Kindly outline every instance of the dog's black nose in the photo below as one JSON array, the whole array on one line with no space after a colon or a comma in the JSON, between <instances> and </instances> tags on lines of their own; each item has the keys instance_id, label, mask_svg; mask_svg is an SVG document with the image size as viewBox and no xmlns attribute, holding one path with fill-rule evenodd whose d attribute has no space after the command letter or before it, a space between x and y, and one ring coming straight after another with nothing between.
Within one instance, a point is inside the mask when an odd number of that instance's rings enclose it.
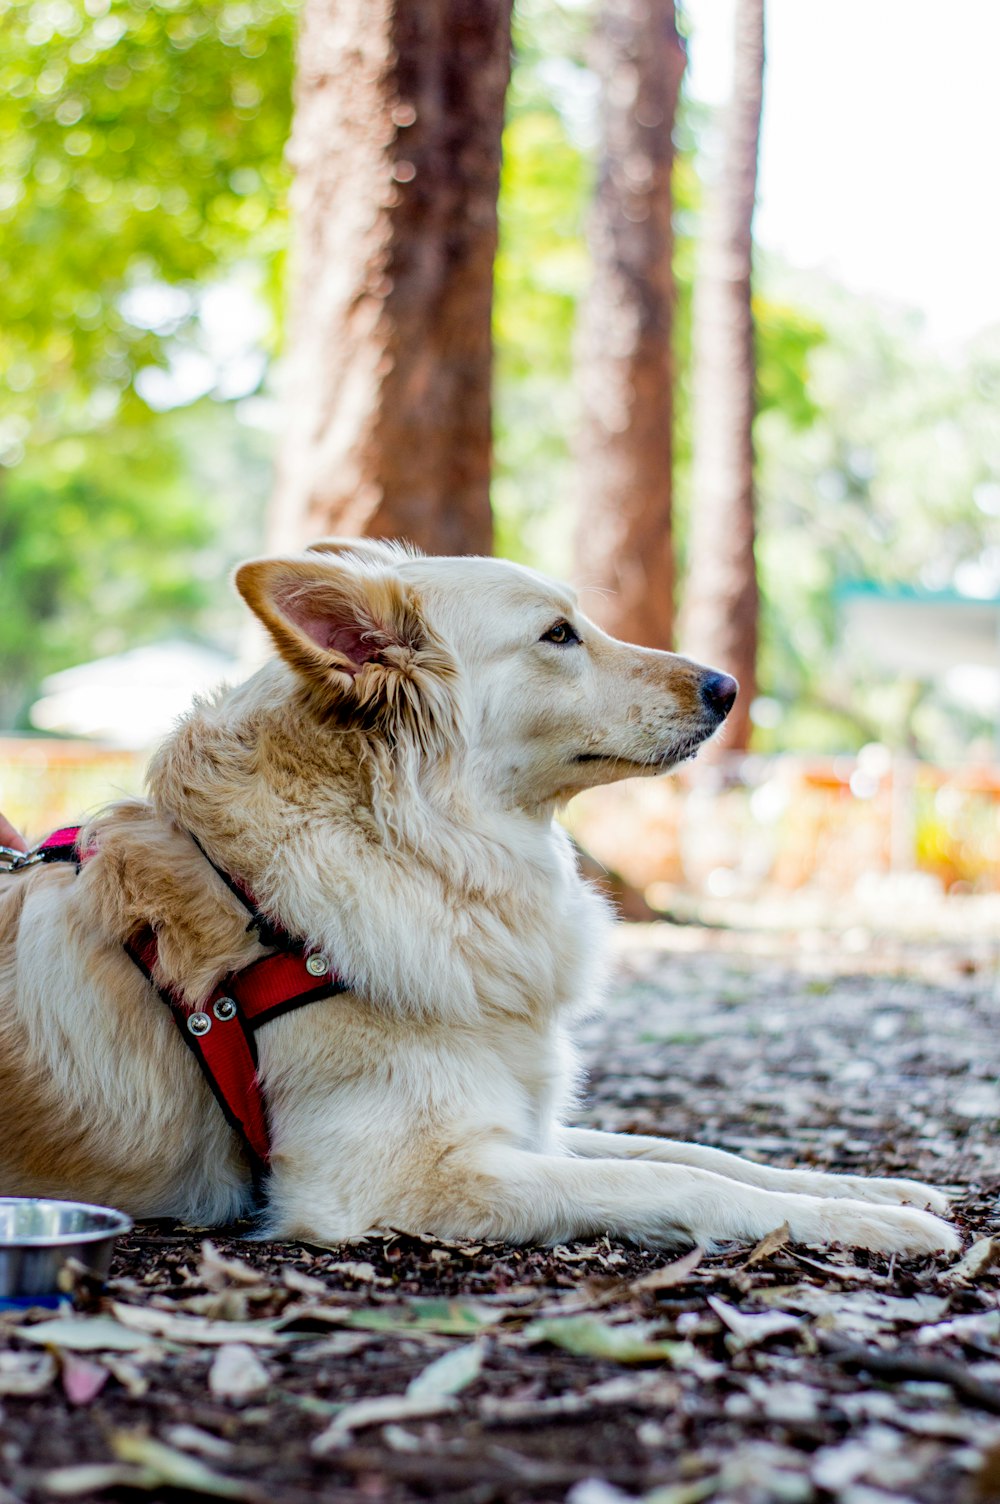
<instances>
[{"instance_id":1,"label":"dog's black nose","mask_svg":"<svg viewBox=\"0 0 1000 1504\"><path fill-rule=\"evenodd\" d=\"M700 689L701 698L708 709L722 721L733 707L738 691L738 683L731 675L716 673L707 676L702 682Z\"/></svg>"}]
</instances>

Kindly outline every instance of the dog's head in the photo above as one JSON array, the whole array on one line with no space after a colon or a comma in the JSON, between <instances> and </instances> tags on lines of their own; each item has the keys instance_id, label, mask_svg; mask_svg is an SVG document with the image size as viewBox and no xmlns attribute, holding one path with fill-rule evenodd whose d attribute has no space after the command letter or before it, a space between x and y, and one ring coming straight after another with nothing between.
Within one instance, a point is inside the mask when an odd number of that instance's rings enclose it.
<instances>
[{"instance_id":1,"label":"dog's head","mask_svg":"<svg viewBox=\"0 0 1000 1504\"><path fill-rule=\"evenodd\" d=\"M507 806L534 809L600 783L666 771L688 758L722 723L737 695L734 679L673 654L640 648L609 638L579 610L574 593L530 569L489 558L430 558L366 540L329 540L293 557L252 561L236 571L237 586L297 676L321 719L371 730L397 747L417 748L425 759L461 759L467 778Z\"/></svg>"}]
</instances>

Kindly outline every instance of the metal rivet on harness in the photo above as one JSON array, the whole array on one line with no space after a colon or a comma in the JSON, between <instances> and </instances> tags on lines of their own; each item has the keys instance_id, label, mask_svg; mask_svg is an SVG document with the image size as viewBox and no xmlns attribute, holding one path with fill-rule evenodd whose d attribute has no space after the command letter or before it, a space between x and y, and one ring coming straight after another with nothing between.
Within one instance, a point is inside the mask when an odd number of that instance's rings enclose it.
<instances>
[{"instance_id":1,"label":"metal rivet on harness","mask_svg":"<svg viewBox=\"0 0 1000 1504\"><path fill-rule=\"evenodd\" d=\"M208 1033L212 1026L212 1021L208 1014L202 1011L198 1011L191 1014L187 1020L187 1027L190 1033L199 1037Z\"/></svg>"},{"instance_id":2,"label":"metal rivet on harness","mask_svg":"<svg viewBox=\"0 0 1000 1504\"><path fill-rule=\"evenodd\" d=\"M318 977L325 975L330 971L330 963L327 957L320 953L314 953L307 958L305 963L306 969L310 975Z\"/></svg>"},{"instance_id":3,"label":"metal rivet on harness","mask_svg":"<svg viewBox=\"0 0 1000 1504\"><path fill-rule=\"evenodd\" d=\"M233 998L225 996L216 1001L212 1010L216 1018L222 1021L229 1021L237 1015L237 1005Z\"/></svg>"}]
</instances>

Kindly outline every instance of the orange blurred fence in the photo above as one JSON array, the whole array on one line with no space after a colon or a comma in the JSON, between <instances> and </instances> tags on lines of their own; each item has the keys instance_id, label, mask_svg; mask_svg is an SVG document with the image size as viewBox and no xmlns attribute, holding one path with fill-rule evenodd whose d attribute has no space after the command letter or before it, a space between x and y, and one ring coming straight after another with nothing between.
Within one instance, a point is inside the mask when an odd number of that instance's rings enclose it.
<instances>
[{"instance_id":1,"label":"orange blurred fence","mask_svg":"<svg viewBox=\"0 0 1000 1504\"><path fill-rule=\"evenodd\" d=\"M874 874L922 873L943 892L1000 892L1000 770L992 768L943 769L891 756L883 748L868 748L857 758L814 760L787 755L766 759L729 755L714 765L693 765L672 779L634 781L590 792L571 805L568 824L594 855L641 889L676 887L717 897L750 897L765 888L798 889L808 886L839 894L853 892L860 880Z\"/></svg>"},{"instance_id":2,"label":"orange blurred fence","mask_svg":"<svg viewBox=\"0 0 1000 1504\"><path fill-rule=\"evenodd\" d=\"M147 754L98 746L90 742L30 737L0 737L0 810L33 841L65 823L76 823L109 801L141 792Z\"/></svg>"},{"instance_id":3,"label":"orange blurred fence","mask_svg":"<svg viewBox=\"0 0 1000 1504\"><path fill-rule=\"evenodd\" d=\"M892 756L884 748L872 746L855 758L812 760L787 755L768 759L730 755L713 764L694 764L673 778L629 782L590 792L572 803L566 821L591 853L640 888L673 887L717 897L750 897L765 888L816 888L833 893L852 893L861 878L880 873L923 873L945 892L1000 892L1000 768L943 769ZM79 742L13 737L0 738L0 808L33 838L80 817L108 801L141 791L146 755Z\"/></svg>"}]
</instances>

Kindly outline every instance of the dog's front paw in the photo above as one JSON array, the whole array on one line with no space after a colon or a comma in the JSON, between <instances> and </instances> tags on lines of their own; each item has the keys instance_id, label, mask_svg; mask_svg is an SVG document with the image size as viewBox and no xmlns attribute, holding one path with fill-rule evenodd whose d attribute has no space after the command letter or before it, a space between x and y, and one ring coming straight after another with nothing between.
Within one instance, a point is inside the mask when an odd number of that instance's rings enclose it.
<instances>
[{"instance_id":1,"label":"dog's front paw","mask_svg":"<svg viewBox=\"0 0 1000 1504\"><path fill-rule=\"evenodd\" d=\"M837 1176L845 1195L857 1200L886 1204L901 1204L924 1208L943 1217L949 1209L949 1199L942 1191L914 1180L903 1178L844 1176Z\"/></svg>"},{"instance_id":2,"label":"dog's front paw","mask_svg":"<svg viewBox=\"0 0 1000 1504\"><path fill-rule=\"evenodd\" d=\"M927 1212L910 1207L844 1200L825 1202L818 1213L802 1220L805 1225L797 1226L797 1219L792 1219L790 1228L793 1238L806 1242L832 1243L837 1242L886 1254L897 1253L913 1256L957 1252L961 1245L959 1234L952 1226Z\"/></svg>"}]
</instances>

